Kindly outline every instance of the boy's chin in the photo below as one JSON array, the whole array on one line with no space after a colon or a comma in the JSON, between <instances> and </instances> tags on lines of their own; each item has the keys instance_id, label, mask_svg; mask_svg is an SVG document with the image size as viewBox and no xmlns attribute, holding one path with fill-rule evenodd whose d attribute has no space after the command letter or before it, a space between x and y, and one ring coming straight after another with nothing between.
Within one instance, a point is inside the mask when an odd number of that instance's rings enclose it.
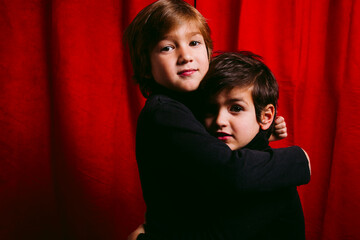
<instances>
[{"instance_id":1,"label":"boy's chin","mask_svg":"<svg viewBox=\"0 0 360 240\"><path fill-rule=\"evenodd\" d=\"M183 86L182 86L180 91L185 92L192 92L197 90L200 84L201 83L194 83L190 84L187 85Z\"/></svg>"},{"instance_id":2,"label":"boy's chin","mask_svg":"<svg viewBox=\"0 0 360 240\"><path fill-rule=\"evenodd\" d=\"M228 146L232 151L237 150L243 147L240 146L236 146L229 144L227 144Z\"/></svg>"},{"instance_id":3,"label":"boy's chin","mask_svg":"<svg viewBox=\"0 0 360 240\"><path fill-rule=\"evenodd\" d=\"M231 144L227 144L229 148L233 151L238 150L245 147L248 143L244 144L235 144L237 145Z\"/></svg>"}]
</instances>

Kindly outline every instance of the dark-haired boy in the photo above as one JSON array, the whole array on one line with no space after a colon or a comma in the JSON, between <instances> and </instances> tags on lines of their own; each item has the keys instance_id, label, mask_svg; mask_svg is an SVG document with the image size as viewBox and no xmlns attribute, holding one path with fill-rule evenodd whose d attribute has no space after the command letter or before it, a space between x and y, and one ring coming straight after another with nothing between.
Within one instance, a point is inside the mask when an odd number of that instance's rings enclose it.
<instances>
[{"instance_id":1,"label":"dark-haired boy","mask_svg":"<svg viewBox=\"0 0 360 240\"><path fill-rule=\"evenodd\" d=\"M249 52L240 52L236 53L224 53L213 58L208 72L200 86L200 91L203 97L205 109L204 114L204 124L210 133L225 143L233 150L244 148L262 151L270 150L268 139L271 134L274 123L278 98L278 85L274 76L268 67L261 61L260 57ZM223 235L224 239L305 239L304 219L301 204L296 187L286 187L275 191L267 189L259 192L249 191L223 196L229 199L228 205L224 207L219 215L220 221L216 227ZM257 176L261 182L262 176Z\"/></svg>"}]
</instances>

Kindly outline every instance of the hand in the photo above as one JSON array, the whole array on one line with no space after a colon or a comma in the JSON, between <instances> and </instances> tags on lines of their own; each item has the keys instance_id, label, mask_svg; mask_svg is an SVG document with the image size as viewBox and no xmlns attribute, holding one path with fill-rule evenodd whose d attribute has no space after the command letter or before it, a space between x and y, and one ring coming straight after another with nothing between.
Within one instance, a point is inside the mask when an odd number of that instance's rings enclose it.
<instances>
[{"instance_id":1,"label":"hand","mask_svg":"<svg viewBox=\"0 0 360 240\"><path fill-rule=\"evenodd\" d=\"M144 233L145 233L144 225L142 224L140 225L139 225L137 229L130 234L127 239L128 240L136 240L139 234Z\"/></svg>"},{"instance_id":2,"label":"hand","mask_svg":"<svg viewBox=\"0 0 360 240\"><path fill-rule=\"evenodd\" d=\"M269 141L275 141L283 139L287 137L288 136L287 132L287 128L286 125L285 120L282 116L278 116L274 121L275 123L274 130L269 139Z\"/></svg>"}]
</instances>

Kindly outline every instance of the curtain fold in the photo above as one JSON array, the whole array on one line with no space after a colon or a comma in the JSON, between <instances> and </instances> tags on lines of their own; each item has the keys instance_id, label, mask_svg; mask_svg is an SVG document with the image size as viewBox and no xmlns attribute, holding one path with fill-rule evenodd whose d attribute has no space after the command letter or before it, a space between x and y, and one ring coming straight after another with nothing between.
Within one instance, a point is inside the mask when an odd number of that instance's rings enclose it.
<instances>
[{"instance_id":1,"label":"curtain fold","mask_svg":"<svg viewBox=\"0 0 360 240\"><path fill-rule=\"evenodd\" d=\"M145 101L131 78L132 72L128 56L122 45L122 35L125 28L139 11L154 0L105 1L41 0L0 0L0 239L123 239L143 221L145 210L135 157L135 134L137 117ZM197 9L208 19L216 51L249 50L262 56L277 78L280 88L279 114L285 117L290 135L287 139L272 144L276 148L295 144L303 147L309 155L312 163L312 178L310 183L299 188L305 214L307 239L360 239L357 217L360 213L360 194L359 187L360 163L358 159L360 128L356 121L360 102L360 72L359 68L360 40L360 4L358 0L295 0L291 1L273 0L216 0L212 1L196 0Z\"/></svg>"}]
</instances>

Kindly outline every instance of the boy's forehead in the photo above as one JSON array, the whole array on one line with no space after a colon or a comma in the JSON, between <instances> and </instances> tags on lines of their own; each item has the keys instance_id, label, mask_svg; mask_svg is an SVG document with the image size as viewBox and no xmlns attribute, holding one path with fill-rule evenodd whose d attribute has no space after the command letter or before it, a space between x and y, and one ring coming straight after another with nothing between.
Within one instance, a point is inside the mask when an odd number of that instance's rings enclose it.
<instances>
[{"instance_id":1,"label":"boy's forehead","mask_svg":"<svg viewBox=\"0 0 360 240\"><path fill-rule=\"evenodd\" d=\"M166 38L170 37L180 31L185 32L187 36L188 35L195 35L199 34L202 35L200 28L193 19L189 21L182 21L174 25L166 31L164 33L162 37L162 38Z\"/></svg>"},{"instance_id":2,"label":"boy's forehead","mask_svg":"<svg viewBox=\"0 0 360 240\"><path fill-rule=\"evenodd\" d=\"M229 86L221 89L216 95L222 94L232 95L237 94L241 92L245 92L249 91L252 92L254 86L252 85L245 85L243 86L239 85L237 86Z\"/></svg>"},{"instance_id":3,"label":"boy's forehead","mask_svg":"<svg viewBox=\"0 0 360 240\"><path fill-rule=\"evenodd\" d=\"M253 87L251 86L246 86L242 87L229 87L221 90L215 94L211 96L210 97L210 103L215 103L215 102L219 103L221 102L225 104L241 101L241 102L252 103L252 93Z\"/></svg>"}]
</instances>

